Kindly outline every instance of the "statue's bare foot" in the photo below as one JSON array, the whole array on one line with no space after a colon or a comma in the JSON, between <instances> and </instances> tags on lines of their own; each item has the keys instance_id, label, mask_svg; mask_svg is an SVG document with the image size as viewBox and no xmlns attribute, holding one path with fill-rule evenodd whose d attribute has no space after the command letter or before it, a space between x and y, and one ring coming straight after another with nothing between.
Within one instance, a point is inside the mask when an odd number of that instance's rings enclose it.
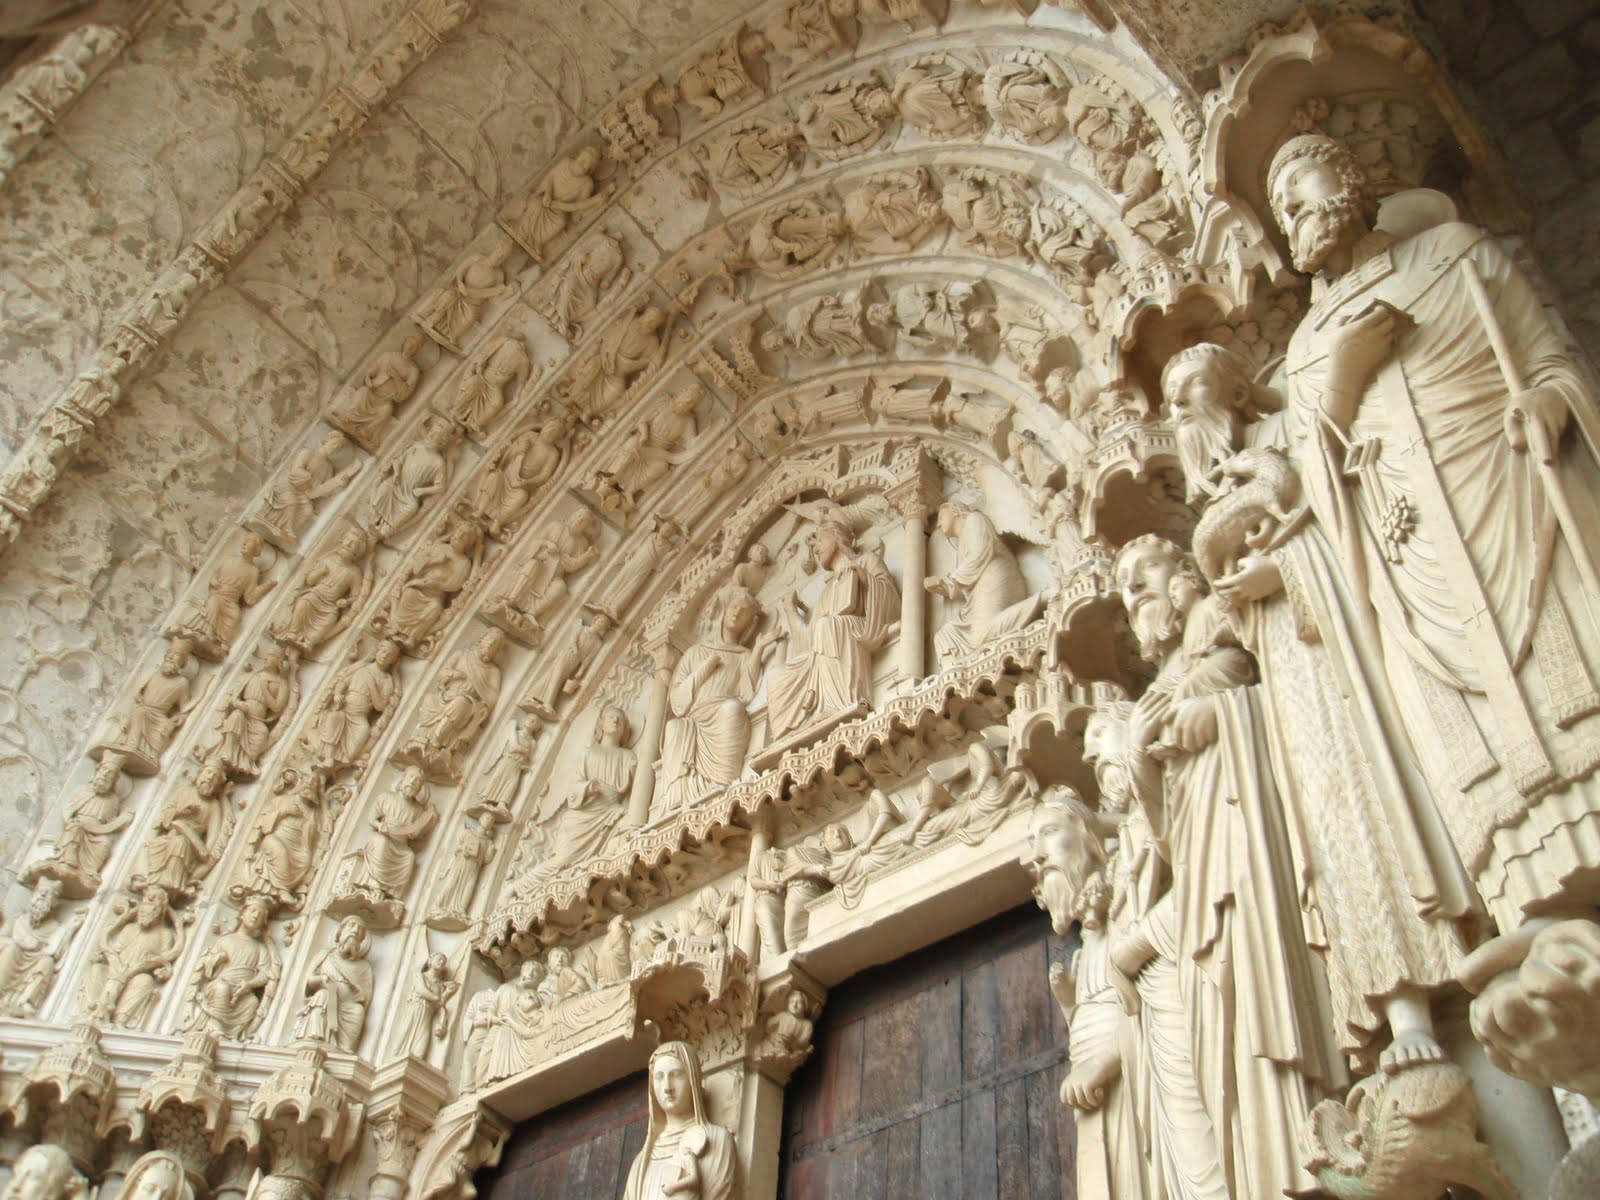
<instances>
[{"instance_id":1,"label":"statue's bare foot","mask_svg":"<svg viewBox=\"0 0 1600 1200\"><path fill-rule=\"evenodd\" d=\"M1415 1066L1446 1061L1445 1053L1431 1034L1420 1030L1413 1030L1402 1033L1395 1037L1380 1057L1379 1064L1384 1072L1391 1075Z\"/></svg>"}]
</instances>

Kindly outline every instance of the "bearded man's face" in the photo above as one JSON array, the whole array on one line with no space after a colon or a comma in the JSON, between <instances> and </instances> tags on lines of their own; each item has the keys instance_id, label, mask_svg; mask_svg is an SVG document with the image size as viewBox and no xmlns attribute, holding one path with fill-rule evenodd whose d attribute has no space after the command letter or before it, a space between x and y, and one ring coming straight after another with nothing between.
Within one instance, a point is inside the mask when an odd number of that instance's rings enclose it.
<instances>
[{"instance_id":1,"label":"bearded man's face","mask_svg":"<svg viewBox=\"0 0 1600 1200\"><path fill-rule=\"evenodd\" d=\"M1146 553L1138 556L1119 571L1122 595L1130 626L1146 661L1159 662L1166 652L1181 636L1183 621L1169 594L1169 585L1178 565L1167 554Z\"/></svg>"},{"instance_id":2,"label":"bearded man's face","mask_svg":"<svg viewBox=\"0 0 1600 1200\"><path fill-rule=\"evenodd\" d=\"M1200 362L1177 369L1168 380L1166 397L1170 418L1175 428L1180 460L1185 474L1189 499L1193 501L1214 493L1207 481L1212 471L1235 452L1241 439L1236 415L1229 406L1220 372L1210 364Z\"/></svg>"},{"instance_id":3,"label":"bearded man's face","mask_svg":"<svg viewBox=\"0 0 1600 1200\"><path fill-rule=\"evenodd\" d=\"M1316 274L1339 246L1349 241L1364 228L1361 198L1355 189L1346 185L1332 165L1307 156L1291 163L1279 172L1271 198L1274 214L1287 239L1295 269L1307 274Z\"/></svg>"}]
</instances>

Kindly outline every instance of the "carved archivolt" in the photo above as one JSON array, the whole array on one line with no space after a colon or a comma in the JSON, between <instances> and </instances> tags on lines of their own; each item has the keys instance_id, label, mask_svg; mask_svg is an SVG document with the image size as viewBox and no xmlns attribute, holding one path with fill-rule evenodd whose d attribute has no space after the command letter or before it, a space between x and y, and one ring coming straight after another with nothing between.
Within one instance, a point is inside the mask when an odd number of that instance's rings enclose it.
<instances>
[{"instance_id":1,"label":"carved archivolt","mask_svg":"<svg viewBox=\"0 0 1600 1200\"><path fill-rule=\"evenodd\" d=\"M1429 1009L1486 910L1508 938L1468 966L1478 1034L1518 1073L1591 1090L1592 1065L1562 1066L1546 1044L1585 1024L1548 1017L1543 1041L1525 1039L1541 977L1593 994L1587 919L1522 869L1538 833L1585 828L1578 728L1600 705L1571 648L1584 643L1584 558L1561 479L1566 394L1490 336L1491 359L1517 379L1519 455L1537 451L1539 570L1515 594L1564 599L1510 625L1500 690L1464 686L1448 660L1378 686L1385 607L1359 616L1335 551L1372 533L1372 571L1414 552L1429 498L1393 493L1392 437L1351 444L1325 475L1370 489L1371 519L1340 532L1300 440L1254 430L1307 407L1322 356L1360 354L1301 323L1302 297L1261 284L1286 270L1265 225L1276 186L1239 173L1296 132L1321 131L1305 157L1353 189L1346 217L1368 219L1360 171L1384 192L1410 191L1461 119L1425 75L1313 90L1270 132L1250 114L1326 45L1411 63L1395 34L1356 22L1317 23L1267 37L1199 115L1142 55L1067 13L964 12L960 34L923 6L795 2L766 9L621 95L481 231L334 397L186 596L94 742L97 764L27 860L28 908L0 939L0 1012L87 1025L31 1068L14 1121L76 1172L105 1173L91 1144L123 1111L96 1032L163 1050L136 1138L201 1180L260 1169L263 1193L320 1196L333 1178L381 1195L464 1196L527 1095L556 1096L578 1072L638 1066L651 1032L652 1136L694 1147L696 1195L731 1196L754 1148L725 1133L805 1059L824 989L809 973L901 897L1015 892L1019 856L1059 931L1080 930L1082 949L1049 983L1069 1017L1074 1065L1062 1098L1105 1134L1090 1166L1112 1197L1182 1173L1195 1194L1253 1196L1352 1180L1395 1199L1461 1180L1404 1148L1412 1135L1492 1169L1469 1086L1433 1040ZM281 182L203 262L190 290L206 288L295 189ZM377 79L397 77L465 8L423 4ZM1516 789L1473 793L1482 822L1406 808L1449 774L1463 794L1500 772ZM1552 752L1502 767L1492 724L1517 706ZM1394 719L1408 703L1429 709L1448 753L1412 758ZM1405 279L1403 231L1362 246ZM666 1178L651 1140L636 1164L630 1196ZM218 1068L218 1043L251 1042L250 1073ZM1226 1097L1243 1095L1272 1131L1237 1130ZM1546 714L1518 682L1535 668L1560 713ZM1544 336L1515 304L1497 316L1495 329ZM1573 919L1544 933L1515 927L1542 907ZM331 134L298 147L305 171L331 153ZM1486 248L1480 287L1513 289ZM1491 243L1461 231L1452 262ZM1564 879L1588 869L1574 833ZM1509 591L1477 579L1486 612ZM113 391L143 350L107 368Z\"/></svg>"}]
</instances>

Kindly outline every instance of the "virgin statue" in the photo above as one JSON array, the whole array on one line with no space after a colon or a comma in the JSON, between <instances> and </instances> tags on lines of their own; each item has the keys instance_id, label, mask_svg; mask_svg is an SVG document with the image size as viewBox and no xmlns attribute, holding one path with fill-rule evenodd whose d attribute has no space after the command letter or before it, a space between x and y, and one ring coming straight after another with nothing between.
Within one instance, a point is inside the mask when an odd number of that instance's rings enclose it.
<instances>
[{"instance_id":1,"label":"virgin statue","mask_svg":"<svg viewBox=\"0 0 1600 1200\"><path fill-rule=\"evenodd\" d=\"M645 1142L630 1169L622 1200L734 1200L741 1195L733 1135L708 1120L699 1060L692 1046L683 1042L667 1042L653 1051L648 1065L649 1115Z\"/></svg>"}]
</instances>

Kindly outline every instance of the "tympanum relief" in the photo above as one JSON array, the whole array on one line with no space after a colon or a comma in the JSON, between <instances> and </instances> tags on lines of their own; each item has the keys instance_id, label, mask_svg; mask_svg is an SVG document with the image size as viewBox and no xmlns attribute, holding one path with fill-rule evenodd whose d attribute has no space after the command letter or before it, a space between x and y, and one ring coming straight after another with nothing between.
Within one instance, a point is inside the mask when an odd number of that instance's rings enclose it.
<instances>
[{"instance_id":1,"label":"tympanum relief","mask_svg":"<svg viewBox=\"0 0 1600 1200\"><path fill-rule=\"evenodd\" d=\"M721 30L619 92L552 162L526 163L494 226L453 231L443 273L392 303L405 317L330 383L321 418L264 473L91 743L98 765L61 806L20 872L27 908L0 931L0 1013L139 1030L140 1046L243 1042L277 1073L260 1086L261 1192L321 1197L329 1160L349 1193L398 1194L402 1116L370 1118L384 1166L368 1179L366 1152L300 1166L381 1095L374 1069L403 1076L416 1126L463 1096L460 1120L438 1122L424 1195L463 1195L501 1089L538 1089L555 1064L616 1063L615 1046L664 1040L649 1063L650 1125L629 1196L738 1196L753 1158L711 1098L783 1082L810 1052L821 989L799 985L808 961L883 901L994 855L1034 880L1072 962L1039 979L1067 1014L1079 1195L1221 1199L1321 1188L1335 1195L1432 1200L1450 1186L1533 1196L1539 1171L1506 1152L1456 1061L1446 999L1472 994L1469 1026L1498 1068L1539 1086L1596 1094L1594 397L1554 317L1510 253L1422 179L1458 109L1398 81L1376 101L1337 94L1335 68L1360 37L1373 60L1400 61L1396 32L1266 32L1198 116L1132 34L1105 38L1062 11L1025 21L970 5L945 25L920 3L790 3ZM90 1169L57 1145L66 1105L12 1127L42 1142L15 1161L12 1183L64 1195ZM1253 83L1287 61L1322 74L1281 131L1250 124ZM1070 680L1053 750L1018 732L1044 673ZM148 301L129 318L158 345L179 323L200 276ZM179 1195L188 1163L162 1145L127 1177Z\"/></svg>"}]
</instances>

